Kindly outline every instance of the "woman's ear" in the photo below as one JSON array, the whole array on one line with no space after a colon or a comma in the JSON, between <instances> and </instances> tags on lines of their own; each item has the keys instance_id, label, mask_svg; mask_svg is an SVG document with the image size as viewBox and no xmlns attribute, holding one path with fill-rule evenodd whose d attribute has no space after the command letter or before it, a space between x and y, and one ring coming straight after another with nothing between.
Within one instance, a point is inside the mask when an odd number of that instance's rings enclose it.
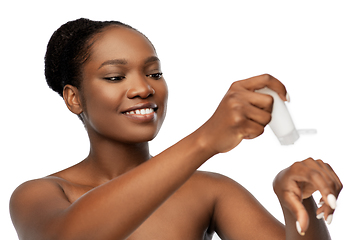
<instances>
[{"instance_id":1,"label":"woman's ear","mask_svg":"<svg viewBox=\"0 0 360 240\"><path fill-rule=\"evenodd\" d=\"M83 111L79 89L71 85L65 85L63 91L63 98L67 106L70 111L77 115L81 114Z\"/></svg>"}]
</instances>

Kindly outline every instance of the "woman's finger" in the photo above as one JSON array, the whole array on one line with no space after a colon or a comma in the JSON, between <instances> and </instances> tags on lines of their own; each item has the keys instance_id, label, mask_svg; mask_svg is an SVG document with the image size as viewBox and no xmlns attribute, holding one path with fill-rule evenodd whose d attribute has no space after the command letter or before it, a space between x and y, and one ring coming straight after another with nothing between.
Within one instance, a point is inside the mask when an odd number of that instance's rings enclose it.
<instances>
[{"instance_id":1,"label":"woman's finger","mask_svg":"<svg viewBox=\"0 0 360 240\"><path fill-rule=\"evenodd\" d=\"M316 176L322 176L322 180L318 179L313 183L323 196L319 202L323 202L317 211L317 218L319 219L324 218L327 223L330 224L332 220L333 214L337 204L337 197L342 188L342 185L338 177L329 165L320 160L307 159L304 163L306 165L311 169L316 170L319 174ZM321 185L325 185L324 189L326 188L329 190L321 190ZM328 194L324 194L324 192L331 192Z\"/></svg>"},{"instance_id":2,"label":"woman's finger","mask_svg":"<svg viewBox=\"0 0 360 240\"><path fill-rule=\"evenodd\" d=\"M251 98L249 98L249 100L252 105L269 113L272 113L273 108L274 98L270 95L257 92L248 92L251 94Z\"/></svg>"},{"instance_id":3,"label":"woman's finger","mask_svg":"<svg viewBox=\"0 0 360 240\"><path fill-rule=\"evenodd\" d=\"M264 126L261 124L254 121L250 119L243 124L243 125L239 133L242 137L244 139L251 139L255 138L260 135L264 132Z\"/></svg>"},{"instance_id":4,"label":"woman's finger","mask_svg":"<svg viewBox=\"0 0 360 240\"><path fill-rule=\"evenodd\" d=\"M338 197L338 195L342 189L343 187L343 185L338 176L329 164L325 163L321 160L318 160L320 164L324 167L325 170L326 168L329 173L329 175L331 175L333 179L335 184L336 184L336 189L338 193L337 195Z\"/></svg>"},{"instance_id":5,"label":"woman's finger","mask_svg":"<svg viewBox=\"0 0 360 240\"><path fill-rule=\"evenodd\" d=\"M268 112L264 110L254 106L249 106L249 109L245 114L247 118L263 126L264 128L271 120L271 113Z\"/></svg>"},{"instance_id":6,"label":"woman's finger","mask_svg":"<svg viewBox=\"0 0 360 240\"><path fill-rule=\"evenodd\" d=\"M328 183L330 187L332 187L334 190L336 197L339 194L336 194L336 193L340 192L342 188L342 184L340 180L329 164L323 162L322 160L318 159L319 160L311 161L306 162L308 163L312 163L312 167L313 167L319 170L319 172L321 172Z\"/></svg>"},{"instance_id":7,"label":"woman's finger","mask_svg":"<svg viewBox=\"0 0 360 240\"><path fill-rule=\"evenodd\" d=\"M273 90L278 93L280 97L283 101L287 101L288 100L286 88L285 87L279 80L268 74L264 74L259 76L254 77L244 80L241 81L243 86L247 89L251 91L253 91L261 89L265 87L267 87Z\"/></svg>"},{"instance_id":8,"label":"woman's finger","mask_svg":"<svg viewBox=\"0 0 360 240\"><path fill-rule=\"evenodd\" d=\"M328 205L324 204L317 209L316 214L316 218L320 220L320 219L324 219L327 223L328 224L330 224L332 221L332 217L334 213L334 210L329 207Z\"/></svg>"},{"instance_id":9,"label":"woman's finger","mask_svg":"<svg viewBox=\"0 0 360 240\"><path fill-rule=\"evenodd\" d=\"M302 197L293 192L287 192L284 197L286 207L288 208L290 212L292 212L296 219L296 228L300 235L304 235L309 225L309 217L307 212L303 204L302 203Z\"/></svg>"},{"instance_id":10,"label":"woman's finger","mask_svg":"<svg viewBox=\"0 0 360 240\"><path fill-rule=\"evenodd\" d=\"M333 209L337 208L336 207L336 197L338 193L336 189L336 184L328 172L323 169L319 164L319 163L311 158L309 158L302 162L305 167L306 175L305 173L303 181L313 186L308 194L312 193L314 189L319 191L325 203ZM303 190L306 192L306 188Z\"/></svg>"}]
</instances>

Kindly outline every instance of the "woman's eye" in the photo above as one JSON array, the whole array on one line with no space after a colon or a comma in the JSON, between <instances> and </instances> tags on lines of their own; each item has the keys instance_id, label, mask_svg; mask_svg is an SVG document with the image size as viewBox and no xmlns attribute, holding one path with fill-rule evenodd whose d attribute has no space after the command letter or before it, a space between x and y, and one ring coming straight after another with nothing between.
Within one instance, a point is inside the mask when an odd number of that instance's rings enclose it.
<instances>
[{"instance_id":1,"label":"woman's eye","mask_svg":"<svg viewBox=\"0 0 360 240\"><path fill-rule=\"evenodd\" d=\"M156 74L152 74L146 75L146 76L157 80L161 78L163 74L164 73L154 73Z\"/></svg>"},{"instance_id":2,"label":"woman's eye","mask_svg":"<svg viewBox=\"0 0 360 240\"><path fill-rule=\"evenodd\" d=\"M122 76L113 76L111 77L106 77L103 79L110 81L114 81L112 82L116 81L120 81L124 79L126 77Z\"/></svg>"}]
</instances>

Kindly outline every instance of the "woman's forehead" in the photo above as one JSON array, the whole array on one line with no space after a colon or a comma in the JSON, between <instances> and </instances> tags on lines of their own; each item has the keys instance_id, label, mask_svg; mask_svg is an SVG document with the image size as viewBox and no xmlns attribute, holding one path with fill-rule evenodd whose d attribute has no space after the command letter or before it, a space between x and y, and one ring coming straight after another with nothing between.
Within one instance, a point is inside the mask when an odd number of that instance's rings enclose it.
<instances>
[{"instance_id":1,"label":"woman's forehead","mask_svg":"<svg viewBox=\"0 0 360 240\"><path fill-rule=\"evenodd\" d=\"M126 59L129 61L136 61L144 59L150 56L156 56L156 53L152 45L147 38L140 33L133 29L128 28L120 26L116 26L108 28L97 36L95 41L92 47L91 54L91 61L102 62L107 61L113 59Z\"/></svg>"}]
</instances>

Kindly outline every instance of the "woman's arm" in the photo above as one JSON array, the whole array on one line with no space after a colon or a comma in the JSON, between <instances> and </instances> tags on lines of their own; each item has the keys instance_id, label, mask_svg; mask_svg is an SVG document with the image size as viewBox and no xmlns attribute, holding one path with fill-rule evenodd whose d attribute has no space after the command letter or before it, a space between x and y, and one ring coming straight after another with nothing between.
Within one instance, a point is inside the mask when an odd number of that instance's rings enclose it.
<instances>
[{"instance_id":1,"label":"woman's arm","mask_svg":"<svg viewBox=\"0 0 360 240\"><path fill-rule=\"evenodd\" d=\"M130 171L88 192L71 204L66 197L60 186L47 178L28 182L20 186L13 194L10 205L12 219L21 239L48 240L57 239L66 240L70 239L77 240L104 239L113 240L125 239L139 226L170 196L182 185L209 156L207 151L200 146L197 134L192 134L160 154Z\"/></svg>"},{"instance_id":2,"label":"woman's arm","mask_svg":"<svg viewBox=\"0 0 360 240\"><path fill-rule=\"evenodd\" d=\"M274 189L280 201L284 213L285 221L285 226L275 219L250 193L237 183L225 177L220 177L218 181L213 184L217 190L217 197L214 214L214 220L215 230L222 239L241 239L248 240L255 239L278 240L284 239L295 240L329 240L330 237L324 220L316 217L323 212L325 219L335 211L329 206L334 204L326 200L323 206L319 210L312 197L312 193L318 189L324 197L331 193L337 196L341 190L342 186L340 181L333 170L326 164L319 160L315 161L311 158L294 164L290 167L280 172L274 181ZM298 220L299 224L295 224Z\"/></svg>"},{"instance_id":3,"label":"woman's arm","mask_svg":"<svg viewBox=\"0 0 360 240\"><path fill-rule=\"evenodd\" d=\"M285 226L280 222L267 211L250 192L233 180L223 176L219 176L216 182L212 184L213 188L216 193L216 203L214 208L213 223L215 230L220 237L224 240L240 239L245 240L261 239L264 240L285 240Z\"/></svg>"},{"instance_id":4,"label":"woman's arm","mask_svg":"<svg viewBox=\"0 0 360 240\"><path fill-rule=\"evenodd\" d=\"M212 117L196 131L165 151L130 171L90 191L71 204L59 185L47 179L31 181L20 186L13 194L10 205L12 219L21 239L31 239L42 240L59 239L63 240L72 239L103 239L112 240L125 239L135 230L194 173L199 166L212 156L220 152L226 152L238 145L245 138L250 139L260 135L271 118L272 100L270 96L257 93L253 90L268 87L277 91L283 100L285 100L286 91L284 86L276 79L267 74L234 83L226 94Z\"/></svg>"}]
</instances>

